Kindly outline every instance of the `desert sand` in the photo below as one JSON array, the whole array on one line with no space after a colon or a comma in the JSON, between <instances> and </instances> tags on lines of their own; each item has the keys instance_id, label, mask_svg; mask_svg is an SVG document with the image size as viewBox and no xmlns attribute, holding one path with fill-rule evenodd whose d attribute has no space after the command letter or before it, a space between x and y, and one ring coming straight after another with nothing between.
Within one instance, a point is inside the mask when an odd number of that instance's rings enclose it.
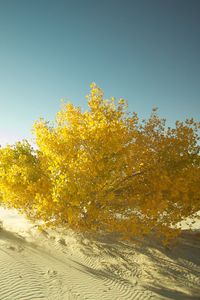
<instances>
[{"instance_id":1,"label":"desert sand","mask_svg":"<svg viewBox=\"0 0 200 300\"><path fill-rule=\"evenodd\" d=\"M0 232L0 300L34 300L38 299L61 300L65 299L73 300L78 299L83 300L87 299L94 300L120 300L179 299L183 300L200 299L200 243L199 222L193 223L193 231L185 230L179 238L176 247L170 249L146 240L143 244L134 241L130 242L120 241L115 235L92 237L75 233L71 230L38 230L38 226L29 222L22 216L18 215L16 211L0 208L1 227ZM188 229L185 222L182 229Z\"/></svg>"}]
</instances>

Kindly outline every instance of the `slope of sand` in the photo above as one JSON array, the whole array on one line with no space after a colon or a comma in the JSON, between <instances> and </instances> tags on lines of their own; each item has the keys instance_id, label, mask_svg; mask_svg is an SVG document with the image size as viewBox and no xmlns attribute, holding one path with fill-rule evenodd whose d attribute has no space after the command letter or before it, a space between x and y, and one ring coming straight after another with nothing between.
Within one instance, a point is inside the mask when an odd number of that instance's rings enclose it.
<instances>
[{"instance_id":1,"label":"slope of sand","mask_svg":"<svg viewBox=\"0 0 200 300\"><path fill-rule=\"evenodd\" d=\"M200 233L193 234L186 232L180 237L177 247L169 249L146 242L142 245L135 243L122 242L113 236L94 238L89 238L85 236L76 234L70 230L64 233L58 230L38 231L37 226L30 223L13 211L4 210L0 208L0 219L3 223L0 232L0 300L27 300L46 299L53 300L72 299L105 300L110 299L114 300L177 299L185 300L194 299L200 299Z\"/></svg>"}]
</instances>

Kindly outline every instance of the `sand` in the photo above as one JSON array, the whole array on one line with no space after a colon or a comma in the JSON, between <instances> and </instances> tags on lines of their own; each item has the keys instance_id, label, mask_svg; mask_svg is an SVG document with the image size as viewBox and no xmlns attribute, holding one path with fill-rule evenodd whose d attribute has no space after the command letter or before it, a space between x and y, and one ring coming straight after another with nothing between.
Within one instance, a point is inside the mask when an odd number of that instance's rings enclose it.
<instances>
[{"instance_id":1,"label":"sand","mask_svg":"<svg viewBox=\"0 0 200 300\"><path fill-rule=\"evenodd\" d=\"M29 223L24 217L18 215L14 210L5 210L0 207L0 218L2 225L0 231L0 300L29 300L44 299L61 300L65 299L118 300L179 299L183 300L200 299L200 242L199 223L197 222L193 231L184 231L179 239L176 247L169 249L146 240L143 244L133 242L121 242L115 235L94 237L77 234L70 230L63 231L59 230L38 231L37 225Z\"/></svg>"}]
</instances>

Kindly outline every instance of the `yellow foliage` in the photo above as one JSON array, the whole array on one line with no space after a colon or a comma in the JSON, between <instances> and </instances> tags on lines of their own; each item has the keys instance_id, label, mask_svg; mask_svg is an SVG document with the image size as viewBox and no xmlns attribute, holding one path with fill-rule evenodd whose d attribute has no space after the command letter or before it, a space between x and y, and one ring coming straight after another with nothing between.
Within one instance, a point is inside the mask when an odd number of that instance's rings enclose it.
<instances>
[{"instance_id":1,"label":"yellow foliage","mask_svg":"<svg viewBox=\"0 0 200 300\"><path fill-rule=\"evenodd\" d=\"M68 226L84 231L118 231L125 237L152 233L163 237L165 241L174 237L179 232L171 229L176 223L200 210L200 147L198 143L198 137L199 124L192 119L184 122L176 122L175 128L167 128L164 119L160 119L157 114L157 110L153 108L151 117L141 123L136 113L130 114L127 110L128 104L123 98L118 101L113 98L106 100L101 89L93 83L88 98L88 110L84 112L70 103L66 104L57 114L55 122L53 126L41 119L35 123L33 131L36 138L37 150L35 150L25 141L0 149L0 181L1 201L24 212L32 219L42 219L50 223Z\"/></svg>"}]
</instances>

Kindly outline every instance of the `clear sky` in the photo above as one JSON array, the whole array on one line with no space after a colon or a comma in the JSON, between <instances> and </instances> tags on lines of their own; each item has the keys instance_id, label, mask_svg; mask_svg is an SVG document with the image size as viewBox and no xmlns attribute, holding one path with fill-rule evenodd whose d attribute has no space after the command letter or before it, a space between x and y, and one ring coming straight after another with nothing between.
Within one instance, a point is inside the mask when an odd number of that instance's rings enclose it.
<instances>
[{"instance_id":1,"label":"clear sky","mask_svg":"<svg viewBox=\"0 0 200 300\"><path fill-rule=\"evenodd\" d=\"M137 111L141 117L148 117L153 106L158 106L161 117L166 117L171 126L176 119L182 120L189 116L198 119L200 114L200 0L119 0L75 0L71 1L65 0L0 0L0 143L11 142L23 138L30 137L30 131L34 121L41 117L52 120L60 107L60 99L65 97L76 105L86 106L85 96L89 91L89 84L94 81L105 91L105 96L123 97L128 100L130 111Z\"/></svg>"}]
</instances>

